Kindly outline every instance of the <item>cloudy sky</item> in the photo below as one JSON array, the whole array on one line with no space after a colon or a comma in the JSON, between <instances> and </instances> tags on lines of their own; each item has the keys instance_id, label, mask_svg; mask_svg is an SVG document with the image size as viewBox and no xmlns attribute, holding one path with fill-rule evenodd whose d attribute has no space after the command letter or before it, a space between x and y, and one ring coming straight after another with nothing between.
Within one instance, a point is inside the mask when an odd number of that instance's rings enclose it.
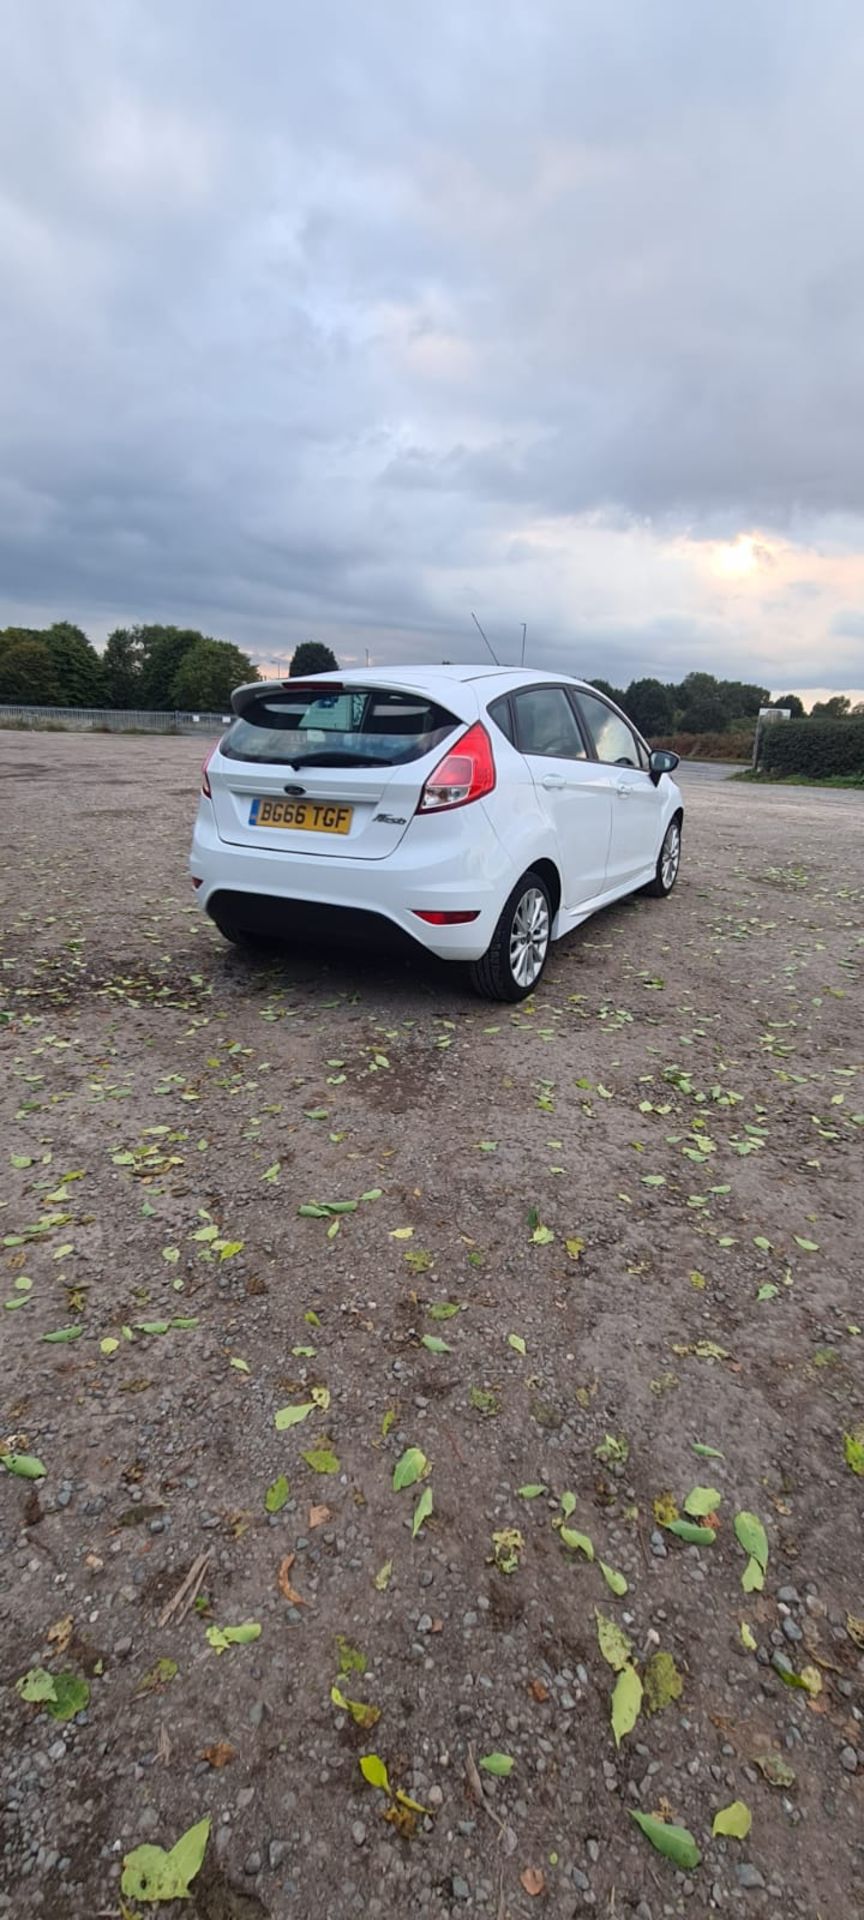
<instances>
[{"instance_id":1,"label":"cloudy sky","mask_svg":"<svg viewBox=\"0 0 864 1920\"><path fill-rule=\"evenodd\" d=\"M235 640L272 664L304 637L326 638L345 659L476 658L475 609L503 658L516 659L525 619L531 660L622 681L642 672L674 678L697 666L790 689L864 689L864 8L846 0L398 0L0 0L0 623L75 618L99 641L118 622L172 618Z\"/></svg>"}]
</instances>

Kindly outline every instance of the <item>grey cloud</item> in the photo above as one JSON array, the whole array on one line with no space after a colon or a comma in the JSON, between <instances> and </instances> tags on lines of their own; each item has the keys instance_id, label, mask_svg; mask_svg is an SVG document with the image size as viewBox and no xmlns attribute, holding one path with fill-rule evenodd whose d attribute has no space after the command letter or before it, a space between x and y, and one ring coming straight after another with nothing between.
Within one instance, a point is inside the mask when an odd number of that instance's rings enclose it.
<instances>
[{"instance_id":1,"label":"grey cloud","mask_svg":"<svg viewBox=\"0 0 864 1920\"><path fill-rule=\"evenodd\" d=\"M609 524L722 535L759 523L815 539L826 515L845 515L854 540L864 511L860 208L864 179L859 75L864 23L857 0L734 0L716 12L670 0L555 0L400 8L390 0L320 0L313 11L264 0L250 13L226 0L85 0L0 3L7 51L0 83L0 572L7 618L46 605L104 630L118 616L196 618L254 648L319 629L350 649L362 634L452 653L470 631L468 579L480 580L491 620L514 624L513 581L529 516L596 516ZM742 625L663 609L574 630L549 598L536 612L550 659L606 647L611 678L745 658L755 639Z\"/></svg>"}]
</instances>

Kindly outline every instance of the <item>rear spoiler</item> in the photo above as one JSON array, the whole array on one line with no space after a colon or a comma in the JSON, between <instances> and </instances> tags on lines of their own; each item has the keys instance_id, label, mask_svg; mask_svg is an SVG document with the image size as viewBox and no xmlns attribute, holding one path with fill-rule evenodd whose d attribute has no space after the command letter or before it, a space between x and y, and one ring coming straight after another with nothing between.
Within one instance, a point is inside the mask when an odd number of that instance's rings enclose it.
<instances>
[{"instance_id":1,"label":"rear spoiler","mask_svg":"<svg viewBox=\"0 0 864 1920\"><path fill-rule=\"evenodd\" d=\"M260 697L283 691L292 691L312 695L320 693L340 693L346 690L343 682L323 679L297 679L283 681L247 683L234 690L231 696L231 704L235 714L241 715Z\"/></svg>"}]
</instances>

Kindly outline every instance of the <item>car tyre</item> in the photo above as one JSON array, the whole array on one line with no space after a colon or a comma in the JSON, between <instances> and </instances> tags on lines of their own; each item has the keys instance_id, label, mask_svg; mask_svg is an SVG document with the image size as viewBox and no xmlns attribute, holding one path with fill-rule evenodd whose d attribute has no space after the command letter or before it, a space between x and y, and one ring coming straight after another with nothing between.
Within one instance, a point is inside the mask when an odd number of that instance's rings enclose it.
<instances>
[{"instance_id":1,"label":"car tyre","mask_svg":"<svg viewBox=\"0 0 864 1920\"><path fill-rule=\"evenodd\" d=\"M540 874L530 869L521 878L507 900L486 954L469 968L472 985L481 996L500 1002L518 1002L533 992L541 979L549 954L553 916L551 898L547 884Z\"/></svg>"},{"instance_id":2,"label":"car tyre","mask_svg":"<svg viewBox=\"0 0 864 1920\"><path fill-rule=\"evenodd\" d=\"M215 926L225 940L242 952L261 955L272 952L275 943L271 937L263 933L258 933L240 927L229 917L224 915L214 919Z\"/></svg>"},{"instance_id":3,"label":"car tyre","mask_svg":"<svg viewBox=\"0 0 864 1920\"><path fill-rule=\"evenodd\" d=\"M674 887L680 869L681 849L681 815L676 815L668 826L661 846L654 877L645 890L654 897L663 898L668 897Z\"/></svg>"}]
</instances>

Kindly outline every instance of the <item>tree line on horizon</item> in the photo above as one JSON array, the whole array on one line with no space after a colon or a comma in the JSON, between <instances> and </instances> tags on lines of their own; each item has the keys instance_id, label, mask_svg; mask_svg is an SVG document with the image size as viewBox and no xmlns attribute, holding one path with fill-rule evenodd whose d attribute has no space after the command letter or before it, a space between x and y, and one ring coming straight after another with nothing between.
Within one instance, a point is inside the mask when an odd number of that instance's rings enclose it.
<instances>
[{"instance_id":1,"label":"tree line on horizon","mask_svg":"<svg viewBox=\"0 0 864 1920\"><path fill-rule=\"evenodd\" d=\"M65 707L214 712L227 710L234 687L260 678L257 667L242 649L194 629L172 625L142 624L114 629L100 654L79 626L63 620L43 630L11 626L0 631L0 703ZM623 709L648 739L679 733L729 733L752 728L761 706L788 707L796 718L806 713L800 697L793 693L771 700L770 690L752 683L719 679L709 673L695 670L676 683L649 677L631 681L627 688L618 688L601 677L591 683ZM288 674L293 677L338 669L337 657L324 642L300 642L292 656ZM842 718L852 711L849 697L838 693L810 708L811 717Z\"/></svg>"}]
</instances>

